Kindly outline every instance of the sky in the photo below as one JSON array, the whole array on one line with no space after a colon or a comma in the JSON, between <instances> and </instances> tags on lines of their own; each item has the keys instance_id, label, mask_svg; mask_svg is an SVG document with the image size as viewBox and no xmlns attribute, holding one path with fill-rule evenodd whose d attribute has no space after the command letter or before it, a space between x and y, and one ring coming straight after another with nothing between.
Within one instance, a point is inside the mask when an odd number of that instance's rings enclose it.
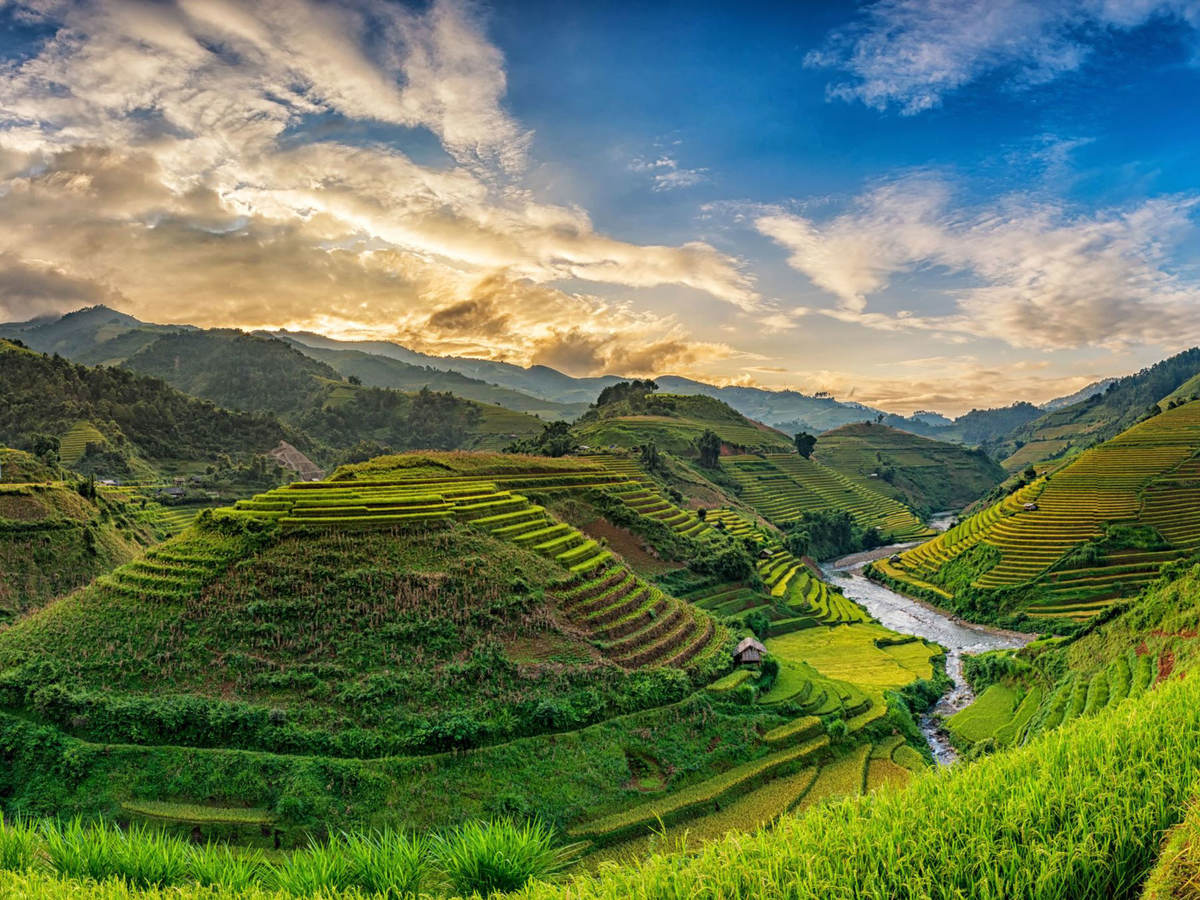
<instances>
[{"instance_id":1,"label":"sky","mask_svg":"<svg viewBox=\"0 0 1200 900\"><path fill-rule=\"evenodd\" d=\"M1200 0L878 0L867 2L740 3L324 0L0 0L0 320L20 320L103 302L149 321L318 331L338 338L392 339L421 351L549 365L572 374L681 374L716 383L821 391L903 413L925 408L949 413L1068 394L1101 377L1133 372L1200 340Z\"/></svg>"}]
</instances>

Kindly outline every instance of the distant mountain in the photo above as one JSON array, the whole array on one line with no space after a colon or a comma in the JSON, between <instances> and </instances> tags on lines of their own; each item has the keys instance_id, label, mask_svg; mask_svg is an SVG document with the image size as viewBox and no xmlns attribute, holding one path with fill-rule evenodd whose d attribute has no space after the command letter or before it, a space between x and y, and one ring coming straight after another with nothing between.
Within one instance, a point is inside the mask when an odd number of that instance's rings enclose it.
<instances>
[{"instance_id":1,"label":"distant mountain","mask_svg":"<svg viewBox=\"0 0 1200 900\"><path fill-rule=\"evenodd\" d=\"M449 391L463 398L498 405L515 411L528 413L547 420L574 420L587 409L587 402L561 403L464 375L457 371L436 369L431 366L404 362L398 359L357 349L330 349L305 343L284 332L273 334L302 353L326 364L343 376L359 378L365 385L417 392L422 387L440 391Z\"/></svg>"},{"instance_id":2,"label":"distant mountain","mask_svg":"<svg viewBox=\"0 0 1200 900\"><path fill-rule=\"evenodd\" d=\"M453 372L560 404L587 404L593 401L602 389L623 380L616 376L607 376L576 378L545 366L533 366L526 368L503 362L451 356L443 357L419 353L389 341L340 341L307 332L277 332L276 335L311 347L327 350L354 350L440 371Z\"/></svg>"},{"instance_id":3,"label":"distant mountain","mask_svg":"<svg viewBox=\"0 0 1200 900\"><path fill-rule=\"evenodd\" d=\"M506 362L421 353L388 341L341 341L310 332L277 332L256 335L275 339L320 365L308 374L332 380L356 379L364 386L413 391L423 387L546 420L576 420L603 390L625 379L615 375L576 378L545 366L522 367ZM974 410L955 420L928 410L904 417L855 402L839 401L828 395L740 386L716 386L677 375L662 375L654 379L664 393L706 396L720 401L744 416L790 435L803 431L819 433L847 425L869 421L938 440L979 445L1001 444L1011 432L1042 412L1028 403L995 410ZM38 351L55 352L88 363L123 364L160 375L180 387L231 404L237 392L249 389L249 382L238 386L234 373L206 371L204 365L190 376L208 385L184 384L185 373L164 355L166 345L155 346L164 335L211 332L188 326L150 325L101 305L56 318L0 325L0 337L16 337ZM287 390L263 405L286 416ZM512 431L529 432L525 424L513 423ZM224 379L233 394L213 386ZM278 348L270 348L269 358L280 360ZM255 371L249 361L242 374Z\"/></svg>"}]
</instances>

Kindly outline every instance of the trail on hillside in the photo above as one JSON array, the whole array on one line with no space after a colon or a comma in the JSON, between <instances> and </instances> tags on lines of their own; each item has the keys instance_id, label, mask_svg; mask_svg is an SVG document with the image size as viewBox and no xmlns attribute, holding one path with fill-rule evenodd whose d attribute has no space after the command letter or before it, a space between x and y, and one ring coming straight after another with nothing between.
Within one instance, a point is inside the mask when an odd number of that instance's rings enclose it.
<instances>
[{"instance_id":1,"label":"trail on hillside","mask_svg":"<svg viewBox=\"0 0 1200 900\"><path fill-rule=\"evenodd\" d=\"M939 725L941 719L947 718L972 703L976 696L963 675L962 666L963 655L1025 646L1034 636L970 623L872 582L861 573L867 562L896 553L901 545L895 545L822 564L826 577L888 628L900 633L914 635L941 645L946 651L946 671L953 684L928 713L921 717L920 725L936 761L945 766L957 760L957 752Z\"/></svg>"}]
</instances>

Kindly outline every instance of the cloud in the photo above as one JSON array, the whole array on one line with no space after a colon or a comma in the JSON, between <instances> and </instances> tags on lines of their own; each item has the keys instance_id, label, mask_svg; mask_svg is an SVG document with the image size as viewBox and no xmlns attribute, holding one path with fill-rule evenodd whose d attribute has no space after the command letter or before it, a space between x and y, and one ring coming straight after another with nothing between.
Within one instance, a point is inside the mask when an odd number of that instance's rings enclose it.
<instances>
[{"instance_id":1,"label":"cloud","mask_svg":"<svg viewBox=\"0 0 1200 900\"><path fill-rule=\"evenodd\" d=\"M636 157L630 164L631 171L650 174L652 180L652 191L660 192L691 187L709 180L709 170L705 168L681 168L676 160L670 156L662 155L650 161Z\"/></svg>"},{"instance_id":2,"label":"cloud","mask_svg":"<svg viewBox=\"0 0 1200 900\"><path fill-rule=\"evenodd\" d=\"M119 294L111 288L90 279L74 277L54 267L31 264L7 254L0 254L0 321L22 321L46 315L58 315L81 306L88 305L119 303L121 299Z\"/></svg>"},{"instance_id":3,"label":"cloud","mask_svg":"<svg viewBox=\"0 0 1200 900\"><path fill-rule=\"evenodd\" d=\"M1013 195L983 206L955 209L949 184L927 176L916 176L876 188L856 200L849 210L821 224L800 216L778 213L758 217L756 227L790 252L788 263L838 299L836 308L810 311L883 330L923 330L999 339L1015 346L1050 349L1096 345L1114 347L1141 342L1158 342L1173 346L1200 338L1200 282L1172 269L1172 250L1196 230L1194 218L1200 197L1156 198L1131 207L1084 214L1025 195ZM948 283L937 292L952 299L956 311L946 315L888 314L868 309L868 297L884 292L897 276L920 270L926 281L944 277Z\"/></svg>"},{"instance_id":4,"label":"cloud","mask_svg":"<svg viewBox=\"0 0 1200 900\"><path fill-rule=\"evenodd\" d=\"M795 374L797 382L803 384L805 392L826 391L841 399L852 397L856 402L905 415L921 410L933 409L954 417L974 408L992 408L1011 405L1014 397L1039 403L1075 392L1103 376L1095 374L1048 375L1042 361L1022 362L997 366L970 355L914 359L887 367L890 371L876 375L869 372L850 374L825 370Z\"/></svg>"},{"instance_id":5,"label":"cloud","mask_svg":"<svg viewBox=\"0 0 1200 900\"><path fill-rule=\"evenodd\" d=\"M896 104L904 114L914 114L938 106L946 95L993 72L1015 87L1043 84L1079 68L1095 47L1111 32L1132 30L1156 19L1173 19L1200 28L1200 3L1191 0L935 0L875 0L854 24L831 34L823 47L806 56L807 65L842 70L849 79L829 85L830 97L860 101L880 111Z\"/></svg>"},{"instance_id":6,"label":"cloud","mask_svg":"<svg viewBox=\"0 0 1200 900\"><path fill-rule=\"evenodd\" d=\"M671 246L635 244L597 231L584 209L543 202L523 182L532 136L504 110L505 60L488 40L474 8L456 0L438 0L417 10L385 0L176 0L152 4L127 0L30 0L8 5L52 32L32 53L0 68L0 255L107 289L128 310L147 318L213 324L307 327L322 323L344 334L402 337L423 349L466 351L524 362L552 332L605 316L604 334L661 335L680 330L670 316L636 315L621 304L554 286L562 282L591 282L635 290L666 285L686 286L749 310L759 301L741 262L700 241ZM403 141L364 139L376 129L385 136L423 128L439 140L445 158L419 164L397 148Z\"/></svg>"}]
</instances>

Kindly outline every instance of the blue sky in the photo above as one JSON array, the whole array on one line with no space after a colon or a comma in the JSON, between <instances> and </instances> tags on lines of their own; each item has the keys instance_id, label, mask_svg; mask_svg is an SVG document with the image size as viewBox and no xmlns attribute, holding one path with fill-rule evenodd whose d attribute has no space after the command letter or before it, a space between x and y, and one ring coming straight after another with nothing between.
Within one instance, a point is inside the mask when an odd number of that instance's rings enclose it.
<instances>
[{"instance_id":1,"label":"blue sky","mask_svg":"<svg viewBox=\"0 0 1200 900\"><path fill-rule=\"evenodd\" d=\"M13 319L105 301L151 320L319 329L340 337L388 337L423 350L550 364L574 373L683 374L715 381L827 391L904 412L925 407L949 412L1068 393L1096 378L1135 370L1200 340L1200 117L1200 0L885 0L863 3L657 4L344 0L261 4L214 0L165 2L33 0L2 5L0 92L0 316Z\"/></svg>"}]
</instances>

